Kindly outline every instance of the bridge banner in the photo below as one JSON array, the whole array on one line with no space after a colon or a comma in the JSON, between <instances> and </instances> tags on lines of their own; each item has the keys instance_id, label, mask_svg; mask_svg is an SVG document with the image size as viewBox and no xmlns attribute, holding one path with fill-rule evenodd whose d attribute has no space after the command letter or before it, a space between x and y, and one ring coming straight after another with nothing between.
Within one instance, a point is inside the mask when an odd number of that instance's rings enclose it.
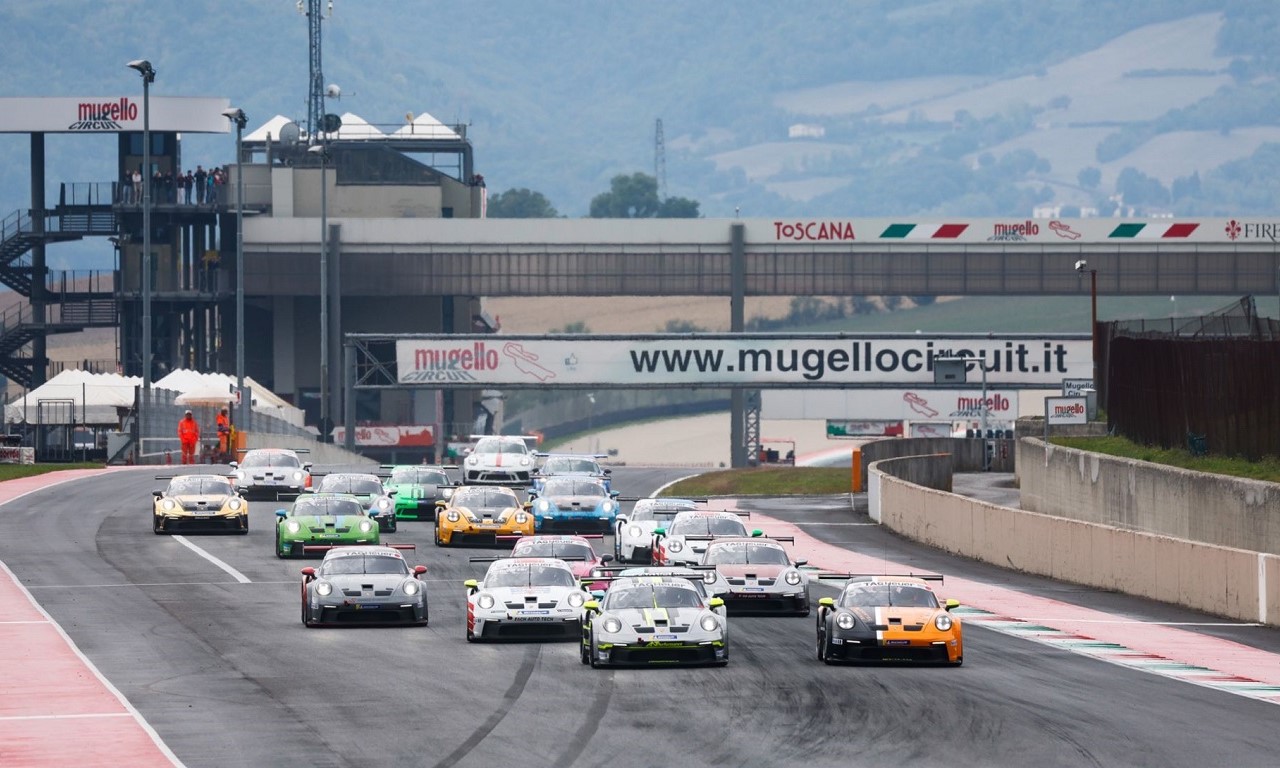
<instances>
[{"instance_id":1,"label":"bridge banner","mask_svg":"<svg viewBox=\"0 0 1280 768\"><path fill-rule=\"evenodd\" d=\"M402 385L453 387L491 386L532 388L553 387L726 387L730 386L833 387L934 386L933 361L940 357L980 358L991 385L1056 388L1064 378L1086 377L1092 374L1091 341L1085 335L965 334L943 335L753 334L549 335L489 335L418 335L397 338L397 382ZM968 365L968 387L973 387L984 375L976 360Z\"/></svg>"}]
</instances>

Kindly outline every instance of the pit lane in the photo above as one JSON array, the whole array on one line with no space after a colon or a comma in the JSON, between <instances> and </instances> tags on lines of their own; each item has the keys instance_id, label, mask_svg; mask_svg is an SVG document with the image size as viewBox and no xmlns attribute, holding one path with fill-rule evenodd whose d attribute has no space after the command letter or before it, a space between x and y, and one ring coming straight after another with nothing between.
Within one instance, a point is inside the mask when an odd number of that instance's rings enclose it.
<instances>
[{"instance_id":1,"label":"pit lane","mask_svg":"<svg viewBox=\"0 0 1280 768\"><path fill-rule=\"evenodd\" d=\"M250 580L244 584L171 538L149 532L149 491L160 484L145 470L118 472L42 491L0 508L0 558L188 766L353 766L401 763L428 766L563 766L992 765L1276 765L1280 751L1276 706L1125 669L968 625L964 668L826 667L814 659L812 618L736 618L731 621L731 664L725 669L595 671L582 666L573 644L466 644L462 582L484 572L466 559L485 550L435 548L429 523L406 521L387 540L418 545L408 560L427 565L432 624L426 628L304 629L299 622L298 571L307 562L278 560L272 553L273 504L254 502L248 536L189 536L190 541ZM1213 620L1170 607L1022 576L947 556L868 525L844 503L826 500L754 503L772 516L797 522L808 534L858 551L891 553L900 561L1075 600L1151 621ZM689 471L618 468L613 479L625 494L641 494ZM1203 631L1280 651L1275 630L1212 627Z\"/></svg>"}]
</instances>

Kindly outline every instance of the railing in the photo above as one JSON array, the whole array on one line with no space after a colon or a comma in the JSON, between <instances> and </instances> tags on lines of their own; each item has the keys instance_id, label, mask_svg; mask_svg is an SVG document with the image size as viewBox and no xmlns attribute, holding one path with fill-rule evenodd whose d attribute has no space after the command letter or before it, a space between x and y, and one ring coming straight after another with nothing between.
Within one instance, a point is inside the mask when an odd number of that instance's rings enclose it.
<instances>
[{"instance_id":1,"label":"railing","mask_svg":"<svg viewBox=\"0 0 1280 768\"><path fill-rule=\"evenodd\" d=\"M14 329L32 322L32 311L29 305L23 303L12 306L0 314L0 338L2 338Z\"/></svg>"},{"instance_id":2,"label":"railing","mask_svg":"<svg viewBox=\"0 0 1280 768\"><path fill-rule=\"evenodd\" d=\"M45 290L49 296L48 301L55 301L56 297L70 294L91 294L114 295L116 280L115 270L61 270L47 272L45 283Z\"/></svg>"},{"instance_id":3,"label":"railing","mask_svg":"<svg viewBox=\"0 0 1280 768\"><path fill-rule=\"evenodd\" d=\"M109 206L116 202L121 191L116 182L73 182L61 184L57 207L76 206Z\"/></svg>"},{"instance_id":4,"label":"railing","mask_svg":"<svg viewBox=\"0 0 1280 768\"><path fill-rule=\"evenodd\" d=\"M15 211L0 221L0 243L21 233L30 233L32 229L31 217L28 210L20 209Z\"/></svg>"}]
</instances>

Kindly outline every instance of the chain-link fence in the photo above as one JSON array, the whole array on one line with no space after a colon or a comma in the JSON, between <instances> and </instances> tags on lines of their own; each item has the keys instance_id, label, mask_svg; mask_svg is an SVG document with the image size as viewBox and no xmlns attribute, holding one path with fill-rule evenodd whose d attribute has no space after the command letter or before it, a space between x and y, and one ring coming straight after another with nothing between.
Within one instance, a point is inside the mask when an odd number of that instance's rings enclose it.
<instances>
[{"instance_id":1,"label":"chain-link fence","mask_svg":"<svg viewBox=\"0 0 1280 768\"><path fill-rule=\"evenodd\" d=\"M156 388L146 391L139 386L135 391L135 404L132 417L128 421L129 441L107 458L111 463L128 462L146 464L179 463L181 455L181 445L178 436L178 425L187 410L191 411L199 427L199 441L198 460L204 463L213 461L217 456L219 447L216 418L221 405L185 405L175 402L182 393L176 391ZM315 442L317 436L309 430L265 413L254 410L250 426L253 433L295 437L308 442Z\"/></svg>"}]
</instances>

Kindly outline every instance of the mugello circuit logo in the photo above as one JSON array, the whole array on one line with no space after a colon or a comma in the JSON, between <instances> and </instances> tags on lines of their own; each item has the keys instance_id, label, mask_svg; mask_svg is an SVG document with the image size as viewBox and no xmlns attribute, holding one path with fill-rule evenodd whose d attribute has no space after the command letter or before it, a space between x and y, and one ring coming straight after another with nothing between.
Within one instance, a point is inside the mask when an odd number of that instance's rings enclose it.
<instances>
[{"instance_id":1,"label":"mugello circuit logo","mask_svg":"<svg viewBox=\"0 0 1280 768\"><path fill-rule=\"evenodd\" d=\"M133 121L138 119L139 107L125 96L117 101L111 102L82 102L77 105L77 120L68 126L69 131L117 131L122 129L119 121Z\"/></svg>"}]
</instances>

